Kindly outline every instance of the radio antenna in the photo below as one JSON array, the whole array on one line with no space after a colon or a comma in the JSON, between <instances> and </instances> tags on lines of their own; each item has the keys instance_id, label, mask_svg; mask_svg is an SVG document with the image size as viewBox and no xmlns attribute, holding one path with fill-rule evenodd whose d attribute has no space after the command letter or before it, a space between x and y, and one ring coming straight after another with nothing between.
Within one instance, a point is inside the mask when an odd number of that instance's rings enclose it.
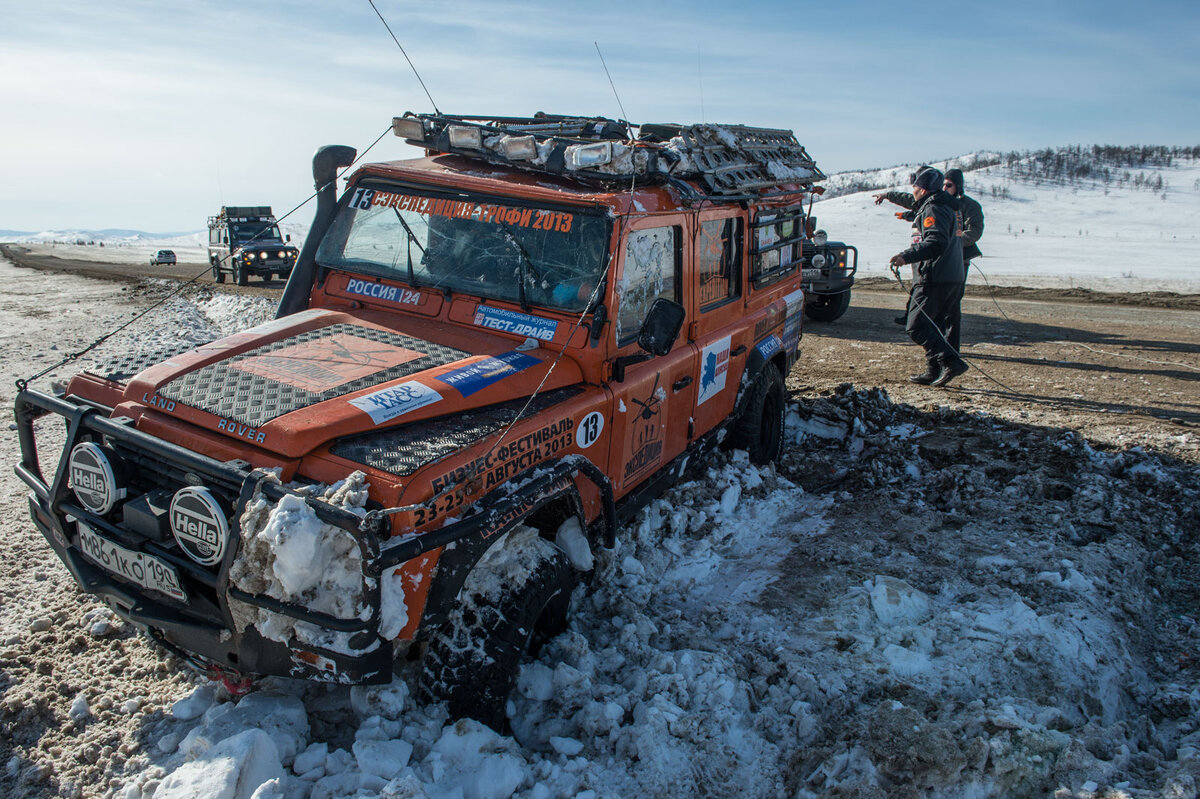
<instances>
[{"instance_id":1,"label":"radio antenna","mask_svg":"<svg viewBox=\"0 0 1200 799\"><path fill-rule=\"evenodd\" d=\"M437 106L424 82L416 68L383 16L379 11L373 0L367 0L401 51L425 93L433 106L435 112L440 116L440 111Z\"/></svg>"},{"instance_id":2,"label":"radio antenna","mask_svg":"<svg viewBox=\"0 0 1200 799\"><path fill-rule=\"evenodd\" d=\"M594 41L594 45L602 63L602 65L607 76L615 96L623 118L627 122L630 120L624 108L608 69L602 53L599 48L598 43Z\"/></svg>"}]
</instances>

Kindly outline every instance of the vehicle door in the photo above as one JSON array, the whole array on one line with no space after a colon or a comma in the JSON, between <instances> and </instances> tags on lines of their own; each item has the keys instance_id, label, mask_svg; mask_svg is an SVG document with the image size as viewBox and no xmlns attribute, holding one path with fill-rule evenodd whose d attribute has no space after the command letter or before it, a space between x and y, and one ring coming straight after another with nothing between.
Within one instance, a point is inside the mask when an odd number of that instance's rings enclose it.
<instances>
[{"instance_id":1,"label":"vehicle door","mask_svg":"<svg viewBox=\"0 0 1200 799\"><path fill-rule=\"evenodd\" d=\"M697 356L696 391L689 438L697 438L722 422L732 412L748 349L752 346L752 331L746 321L744 296L745 224L741 209L721 209L702 213L694 226L692 251L696 278L692 283L694 294L691 306L698 310L689 320L688 332Z\"/></svg>"},{"instance_id":2,"label":"vehicle door","mask_svg":"<svg viewBox=\"0 0 1200 799\"><path fill-rule=\"evenodd\" d=\"M627 365L622 381L613 380L610 385L614 397L613 428L611 447L615 493L621 497L684 451L688 442L688 423L695 396L695 351L686 338L687 320L670 353ZM685 217L642 219L631 225L620 246L616 285L617 306L611 327L618 359L643 353L636 341L640 326L654 300L661 297L687 305L689 293L682 290L684 282Z\"/></svg>"}]
</instances>

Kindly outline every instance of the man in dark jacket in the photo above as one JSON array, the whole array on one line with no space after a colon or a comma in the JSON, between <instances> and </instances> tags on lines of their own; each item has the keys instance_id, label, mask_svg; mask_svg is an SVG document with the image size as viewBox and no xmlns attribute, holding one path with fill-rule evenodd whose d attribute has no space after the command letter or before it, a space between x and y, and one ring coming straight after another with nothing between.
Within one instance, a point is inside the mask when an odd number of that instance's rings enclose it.
<instances>
[{"instance_id":1,"label":"man in dark jacket","mask_svg":"<svg viewBox=\"0 0 1200 799\"><path fill-rule=\"evenodd\" d=\"M911 175L914 221L920 238L912 246L889 259L894 268L913 263L913 286L909 304L906 330L912 339L925 349L927 365L925 373L910 376L909 381L923 385L945 386L969 368L946 340L946 330L961 294L964 272L957 201L944 190L944 176L937 170L925 165Z\"/></svg>"},{"instance_id":2,"label":"man in dark jacket","mask_svg":"<svg viewBox=\"0 0 1200 799\"><path fill-rule=\"evenodd\" d=\"M947 340L956 352L960 351L961 323L961 302L965 289L966 278L970 260L982 255L977 243L983 232L984 218L980 204L975 200L964 193L963 172L958 169L950 169L945 173L944 190L957 199L962 223L962 237L964 268L964 279L963 288L951 314L947 331Z\"/></svg>"}]
</instances>

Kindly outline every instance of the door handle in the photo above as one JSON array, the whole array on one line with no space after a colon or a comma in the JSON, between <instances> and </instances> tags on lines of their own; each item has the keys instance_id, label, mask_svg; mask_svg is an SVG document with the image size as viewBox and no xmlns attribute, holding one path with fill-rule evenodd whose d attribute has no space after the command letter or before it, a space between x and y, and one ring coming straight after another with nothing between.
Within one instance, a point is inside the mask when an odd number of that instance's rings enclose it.
<instances>
[{"instance_id":1,"label":"door handle","mask_svg":"<svg viewBox=\"0 0 1200 799\"><path fill-rule=\"evenodd\" d=\"M677 392L689 386L693 381L693 377L689 375L678 380L673 383L673 391Z\"/></svg>"},{"instance_id":2,"label":"door handle","mask_svg":"<svg viewBox=\"0 0 1200 799\"><path fill-rule=\"evenodd\" d=\"M740 345L731 352L731 355L735 357L743 354L747 348L744 344Z\"/></svg>"}]
</instances>

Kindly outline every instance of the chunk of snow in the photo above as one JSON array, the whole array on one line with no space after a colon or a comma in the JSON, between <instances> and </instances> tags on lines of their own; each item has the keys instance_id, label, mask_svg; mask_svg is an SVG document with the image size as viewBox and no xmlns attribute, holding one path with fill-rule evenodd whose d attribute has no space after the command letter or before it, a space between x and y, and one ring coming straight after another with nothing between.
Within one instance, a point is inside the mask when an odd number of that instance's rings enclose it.
<instances>
[{"instance_id":1,"label":"chunk of snow","mask_svg":"<svg viewBox=\"0 0 1200 799\"><path fill-rule=\"evenodd\" d=\"M930 608L928 597L904 581L889 576L877 575L869 586L869 593L871 606L881 624L889 626L919 622L928 615Z\"/></svg>"},{"instance_id":2,"label":"chunk of snow","mask_svg":"<svg viewBox=\"0 0 1200 799\"><path fill-rule=\"evenodd\" d=\"M353 745L353 753L359 769L365 773L375 775L385 780L390 780L397 776L407 765L413 750L413 745L403 740L385 740L381 741L356 741Z\"/></svg>"},{"instance_id":3,"label":"chunk of snow","mask_svg":"<svg viewBox=\"0 0 1200 799\"><path fill-rule=\"evenodd\" d=\"M555 542L565 553L573 566L578 570L584 572L591 571L594 566L594 560L590 545L582 529L577 517L573 516L562 523L556 533Z\"/></svg>"},{"instance_id":4,"label":"chunk of snow","mask_svg":"<svg viewBox=\"0 0 1200 799\"><path fill-rule=\"evenodd\" d=\"M258 729L249 729L225 739L165 777L154 792L154 799L195 799L200 796L209 799L252 799L257 789L268 781L282 779L284 775L278 752L269 735Z\"/></svg>"}]
</instances>

